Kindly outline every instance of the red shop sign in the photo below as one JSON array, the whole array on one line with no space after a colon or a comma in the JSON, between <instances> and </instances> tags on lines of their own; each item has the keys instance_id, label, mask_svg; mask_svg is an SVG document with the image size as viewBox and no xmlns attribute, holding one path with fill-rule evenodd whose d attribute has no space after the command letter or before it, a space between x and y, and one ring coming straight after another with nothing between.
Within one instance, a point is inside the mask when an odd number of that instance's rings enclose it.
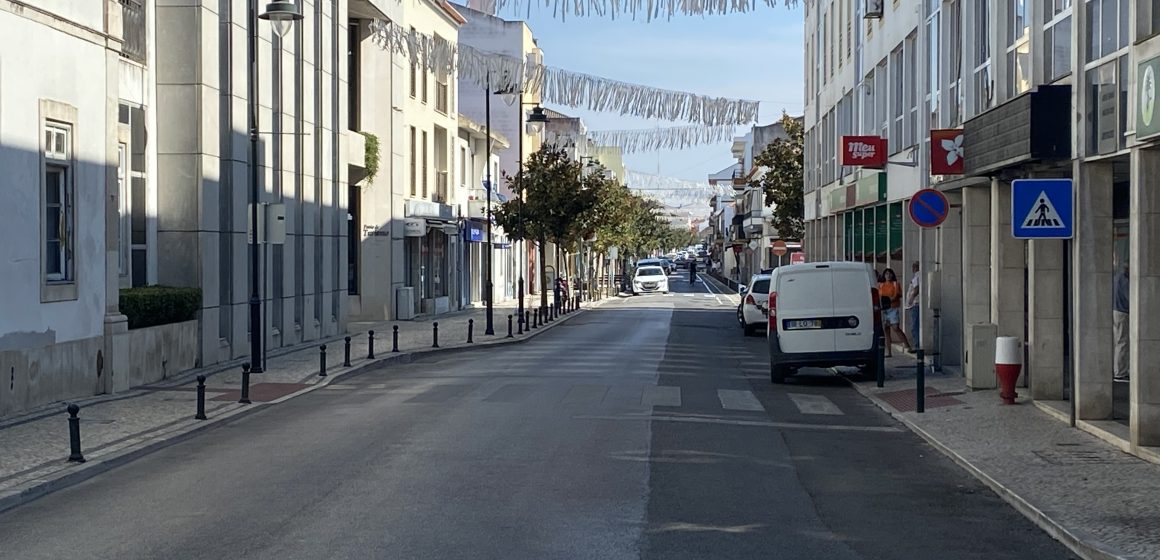
<instances>
[{"instance_id":1,"label":"red shop sign","mask_svg":"<svg viewBox=\"0 0 1160 560\"><path fill-rule=\"evenodd\" d=\"M931 131L930 153L931 169L931 175L960 175L964 173L964 138L962 129L937 129Z\"/></svg>"},{"instance_id":2,"label":"red shop sign","mask_svg":"<svg viewBox=\"0 0 1160 560\"><path fill-rule=\"evenodd\" d=\"M858 166L870 168L884 168L887 161L887 140L877 136L842 136L840 142L841 166Z\"/></svg>"}]
</instances>

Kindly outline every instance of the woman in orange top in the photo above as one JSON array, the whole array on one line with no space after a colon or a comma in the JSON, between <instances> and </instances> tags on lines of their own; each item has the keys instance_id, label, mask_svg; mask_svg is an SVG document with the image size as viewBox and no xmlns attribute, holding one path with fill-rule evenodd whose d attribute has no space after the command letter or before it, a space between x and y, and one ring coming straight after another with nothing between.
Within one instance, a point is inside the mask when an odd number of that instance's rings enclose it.
<instances>
[{"instance_id":1,"label":"woman in orange top","mask_svg":"<svg viewBox=\"0 0 1160 560\"><path fill-rule=\"evenodd\" d=\"M888 357L892 356L892 334L902 342L908 353L913 352L912 348L905 334L900 327L900 311L902 296L902 290L895 273L891 268L885 268L882 274L882 280L878 285L879 295L882 300L882 313L886 342L885 355Z\"/></svg>"}]
</instances>

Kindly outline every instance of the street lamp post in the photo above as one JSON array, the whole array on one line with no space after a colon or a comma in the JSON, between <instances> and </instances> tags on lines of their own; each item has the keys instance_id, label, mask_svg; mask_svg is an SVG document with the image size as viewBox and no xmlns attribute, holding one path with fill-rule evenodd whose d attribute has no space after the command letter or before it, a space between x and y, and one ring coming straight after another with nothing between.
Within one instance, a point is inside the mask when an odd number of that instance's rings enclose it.
<instances>
[{"instance_id":1,"label":"street lamp post","mask_svg":"<svg viewBox=\"0 0 1160 560\"><path fill-rule=\"evenodd\" d=\"M531 114L527 116L527 122L534 132L539 133L549 121L548 117L544 112L543 108L536 104L533 108ZM547 294L546 277L546 273L541 273L541 310L546 309ZM520 165L522 170L522 151L520 157ZM522 234L522 214L520 220ZM541 269L542 271L545 263L541 263ZM526 250L526 238L525 240L525 252ZM521 102L521 113L523 105Z\"/></svg>"},{"instance_id":2,"label":"street lamp post","mask_svg":"<svg viewBox=\"0 0 1160 560\"><path fill-rule=\"evenodd\" d=\"M247 49L249 66L247 94L249 98L250 124L249 130L250 142L250 220L251 294L249 302L250 318L251 374L264 372L263 335L261 309L261 256L258 231L260 198L258 166L257 162L259 147L257 81L258 69L257 43L258 35L258 19L270 21L273 29L279 38L284 37L294 22L304 18L293 1L277 1L267 4L265 13L258 14L257 0L249 0L248 5L249 35Z\"/></svg>"},{"instance_id":3,"label":"street lamp post","mask_svg":"<svg viewBox=\"0 0 1160 560\"><path fill-rule=\"evenodd\" d=\"M518 317L524 317L525 303L525 278L524 274L527 264L527 246L523 224L523 194L521 185L517 183L516 196L521 200L521 210L517 216L518 224L517 228L523 249L523 254L519 267L518 288L517 293ZM517 134L517 165L516 174L522 170L523 145L523 131L524 121L523 108L529 105L538 106L537 102L523 102L523 89L512 88L501 92L497 92L508 106L513 106L519 98L519 114ZM533 121L530 115L527 121L535 133L539 133L547 119L541 110L539 114L542 120Z\"/></svg>"},{"instance_id":4,"label":"street lamp post","mask_svg":"<svg viewBox=\"0 0 1160 560\"><path fill-rule=\"evenodd\" d=\"M493 219L491 207L492 200L491 147L492 138L490 132L490 101L492 93L490 85L490 71L486 80L485 101L485 142L486 156L485 161L486 171L485 188L486 186L487 241L486 270L485 335L494 335L493 316L493 242L492 223Z\"/></svg>"}]
</instances>

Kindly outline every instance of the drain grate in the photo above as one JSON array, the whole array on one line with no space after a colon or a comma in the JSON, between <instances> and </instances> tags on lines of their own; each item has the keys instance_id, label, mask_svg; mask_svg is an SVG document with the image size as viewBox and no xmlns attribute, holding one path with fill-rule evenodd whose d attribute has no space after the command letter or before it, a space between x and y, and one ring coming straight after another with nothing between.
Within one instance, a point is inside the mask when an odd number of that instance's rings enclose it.
<instances>
[{"instance_id":1,"label":"drain grate","mask_svg":"<svg viewBox=\"0 0 1160 560\"><path fill-rule=\"evenodd\" d=\"M1128 454L1112 450L1094 449L1045 449L1032 451L1037 457L1050 464L1060 466L1088 465L1093 464L1125 464L1136 463L1140 460Z\"/></svg>"}]
</instances>

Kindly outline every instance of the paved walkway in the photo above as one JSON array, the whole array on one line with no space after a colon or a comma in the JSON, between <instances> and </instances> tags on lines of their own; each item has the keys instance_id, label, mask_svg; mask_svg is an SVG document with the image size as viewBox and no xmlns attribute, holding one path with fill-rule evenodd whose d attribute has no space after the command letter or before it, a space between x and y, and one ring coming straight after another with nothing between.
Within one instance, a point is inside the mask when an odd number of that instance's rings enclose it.
<instances>
[{"instance_id":1,"label":"paved walkway","mask_svg":"<svg viewBox=\"0 0 1160 560\"><path fill-rule=\"evenodd\" d=\"M351 324L351 366L343 367L344 337L304 345L269 357L265 373L251 375L249 397L253 404L239 404L242 374L240 368L218 366L185 372L173 379L121 393L78 400L81 422L82 450L87 462L82 465L65 461L70 454L65 405L60 403L0 420L0 512L65 485L76 483L219 422L322 387L335 378L375 363L405 362L433 352L466 351L470 348L526 340L572 317L572 313L521 334L513 317L513 338L507 338L507 316L515 313L515 302L506 302L493 310L495 336L484 335L485 310L474 309L413 321ZM207 375L205 411L209 421L195 420L197 375ZM319 344L327 345L327 377L321 377ZM370 360L368 330L375 330L375 358ZM392 333L397 325L399 353L392 352ZM538 295L527 298L527 309L538 307ZM439 347L434 349L434 322L439 324ZM469 320L474 322L473 343L467 342ZM602 303L583 303L586 308Z\"/></svg>"},{"instance_id":2,"label":"paved walkway","mask_svg":"<svg viewBox=\"0 0 1160 560\"><path fill-rule=\"evenodd\" d=\"M1017 406L1001 405L997 390L969 391L961 377L928 373L924 414L915 413L915 358L897 356L888 361L888 376L884 388L877 388L875 382L849 377L857 389L970 471L1037 524L1086 558L1160 558L1160 466L1126 453L1084 431L1073 429L1021 397Z\"/></svg>"}]
</instances>

